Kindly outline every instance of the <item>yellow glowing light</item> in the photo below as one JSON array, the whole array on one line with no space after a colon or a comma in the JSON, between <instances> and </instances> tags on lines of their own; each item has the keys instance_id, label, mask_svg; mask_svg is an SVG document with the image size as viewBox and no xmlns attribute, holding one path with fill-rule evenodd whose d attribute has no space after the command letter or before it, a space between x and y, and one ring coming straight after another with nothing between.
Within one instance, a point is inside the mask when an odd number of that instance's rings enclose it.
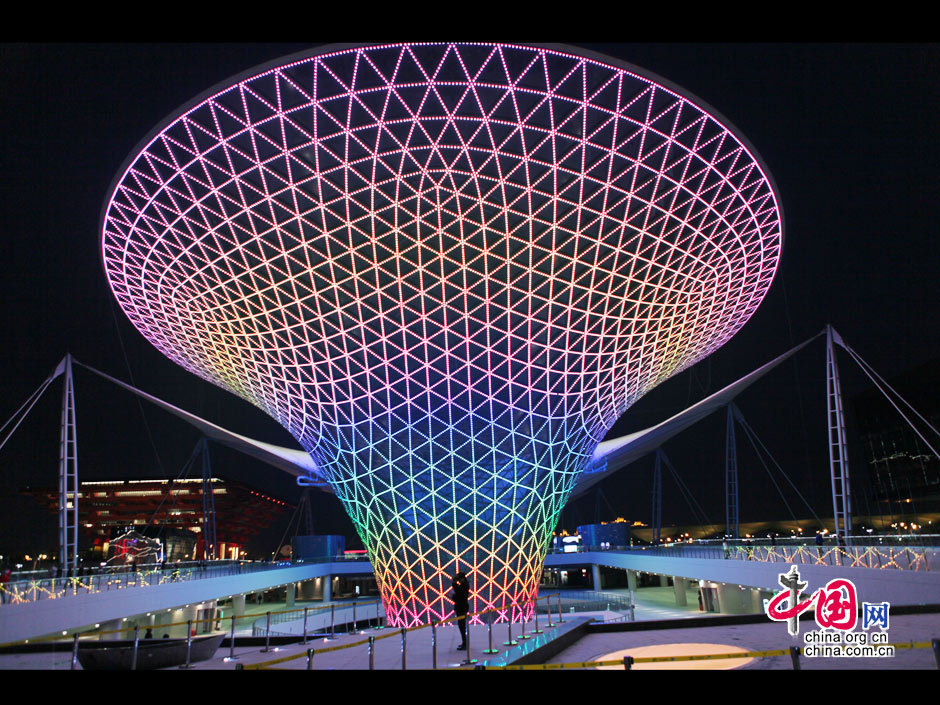
<instances>
[{"instance_id":1,"label":"yellow glowing light","mask_svg":"<svg viewBox=\"0 0 940 705\"><path fill-rule=\"evenodd\" d=\"M627 654L635 658L665 657L740 653L745 655L748 651L740 647L709 643L676 643L633 647L606 654L595 659L600 661L622 660ZM754 658L743 656L739 658L717 659L694 661L670 661L647 663L635 663L631 666L633 670L728 670L740 668L752 662ZM623 665L616 666L601 666L596 670L623 670Z\"/></svg>"}]
</instances>

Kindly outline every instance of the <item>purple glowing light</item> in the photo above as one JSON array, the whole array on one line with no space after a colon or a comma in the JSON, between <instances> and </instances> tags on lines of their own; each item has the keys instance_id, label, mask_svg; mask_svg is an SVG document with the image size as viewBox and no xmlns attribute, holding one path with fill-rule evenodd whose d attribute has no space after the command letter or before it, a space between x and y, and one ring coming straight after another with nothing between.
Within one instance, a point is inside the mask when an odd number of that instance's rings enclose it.
<instances>
[{"instance_id":1,"label":"purple glowing light","mask_svg":"<svg viewBox=\"0 0 940 705\"><path fill-rule=\"evenodd\" d=\"M123 172L105 210L102 252L111 289L135 326L170 359L268 411L308 450L351 516L368 550L393 623L426 621L446 614L447 573L460 563L468 568L480 606L505 604L533 596L548 538L575 480L610 425L644 392L715 350L745 323L767 292L780 257L781 223L773 188L754 155L734 133L691 100L631 70L561 51L497 44L423 44L367 47L309 56L237 82L168 120Z\"/></svg>"}]
</instances>

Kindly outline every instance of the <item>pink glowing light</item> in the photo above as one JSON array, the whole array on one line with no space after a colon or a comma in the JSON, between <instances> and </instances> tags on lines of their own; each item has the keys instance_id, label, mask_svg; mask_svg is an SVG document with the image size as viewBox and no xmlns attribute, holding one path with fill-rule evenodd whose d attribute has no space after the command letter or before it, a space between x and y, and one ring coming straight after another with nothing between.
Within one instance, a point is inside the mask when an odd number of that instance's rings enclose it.
<instances>
[{"instance_id":1,"label":"pink glowing light","mask_svg":"<svg viewBox=\"0 0 940 705\"><path fill-rule=\"evenodd\" d=\"M459 565L471 576L475 609L529 600L535 593L548 540L571 488L607 429L642 393L715 350L745 324L767 292L779 260L782 235L779 209L770 179L743 140L696 102L630 68L569 52L501 44L418 44L365 47L312 55L240 80L170 118L129 162L104 209L102 255L110 286L130 320L156 347L185 368L263 408L295 436L344 504L369 552L392 624L412 624L447 615L449 575Z\"/></svg>"}]
</instances>

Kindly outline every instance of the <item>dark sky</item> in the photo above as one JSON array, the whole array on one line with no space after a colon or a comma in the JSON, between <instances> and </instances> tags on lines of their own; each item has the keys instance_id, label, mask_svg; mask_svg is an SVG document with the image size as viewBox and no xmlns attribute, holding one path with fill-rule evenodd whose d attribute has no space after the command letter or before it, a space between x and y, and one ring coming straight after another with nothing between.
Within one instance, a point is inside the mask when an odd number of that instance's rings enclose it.
<instances>
[{"instance_id":1,"label":"dark sky","mask_svg":"<svg viewBox=\"0 0 940 705\"><path fill-rule=\"evenodd\" d=\"M940 355L937 210L940 203L940 45L879 44L581 44L657 73L716 108L754 144L776 181L786 224L782 262L766 300L739 334L707 360L648 394L610 432L615 435L654 424L821 330L829 321L861 356L888 378ZM111 298L99 259L99 218L112 180L133 146L165 116L212 85L259 64L312 47L304 44L80 44L8 44L0 46L0 205L4 255L0 278L0 423L6 420L69 351L82 361L235 431L288 446L295 443L275 422L245 402L194 377L163 357L132 327ZM198 439L198 432L80 370L77 377L81 478L175 477ZM737 400L747 420L818 512L831 515L826 448L823 345L819 341ZM16 492L22 487L56 484L59 389L51 390L0 454L0 552L53 549L56 519ZM666 444L667 453L712 520L723 521L724 418L715 416ZM637 462L603 484L602 520L619 515L649 522L652 458ZM212 449L217 474L249 482L291 502L300 496L290 477L216 446ZM764 516L785 518L789 514L761 468L742 451L741 521ZM314 519L317 532L353 533L336 499L319 494ZM689 511L669 479L664 479L664 522L689 520ZM562 521L566 527L594 519L595 496L573 504ZM866 388L865 379L842 357L844 383L849 396ZM859 484L867 477L859 453L852 451Z\"/></svg>"}]
</instances>

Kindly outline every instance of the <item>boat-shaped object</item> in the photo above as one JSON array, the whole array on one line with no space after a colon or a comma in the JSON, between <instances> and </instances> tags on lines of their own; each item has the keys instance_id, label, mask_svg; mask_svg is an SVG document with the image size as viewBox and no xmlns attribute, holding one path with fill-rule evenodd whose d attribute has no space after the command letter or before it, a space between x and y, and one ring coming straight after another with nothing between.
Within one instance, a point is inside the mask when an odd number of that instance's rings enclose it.
<instances>
[{"instance_id":1,"label":"boat-shaped object","mask_svg":"<svg viewBox=\"0 0 940 705\"><path fill-rule=\"evenodd\" d=\"M126 640L87 641L79 643L77 657L84 670L132 670L134 639ZM187 638L165 638L163 639L138 639L136 670L151 670L184 665L187 661ZM193 637L189 649L189 663L195 663L212 658L226 634L221 632Z\"/></svg>"}]
</instances>

